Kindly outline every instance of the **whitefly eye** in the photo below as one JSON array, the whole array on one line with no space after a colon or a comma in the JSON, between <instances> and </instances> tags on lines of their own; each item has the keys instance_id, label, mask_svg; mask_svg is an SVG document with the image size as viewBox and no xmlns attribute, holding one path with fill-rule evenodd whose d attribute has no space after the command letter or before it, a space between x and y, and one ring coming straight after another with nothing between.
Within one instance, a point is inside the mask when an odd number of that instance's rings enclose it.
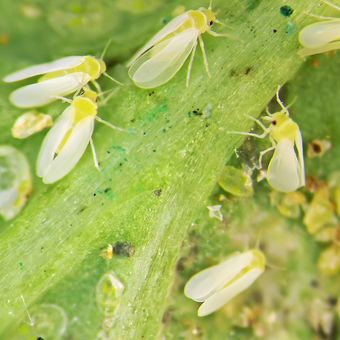
<instances>
[{"instance_id":1,"label":"whitefly eye","mask_svg":"<svg viewBox=\"0 0 340 340\"><path fill-rule=\"evenodd\" d=\"M210 19L209 26L211 26L215 23L213 22L215 21L211 20Z\"/></svg>"}]
</instances>

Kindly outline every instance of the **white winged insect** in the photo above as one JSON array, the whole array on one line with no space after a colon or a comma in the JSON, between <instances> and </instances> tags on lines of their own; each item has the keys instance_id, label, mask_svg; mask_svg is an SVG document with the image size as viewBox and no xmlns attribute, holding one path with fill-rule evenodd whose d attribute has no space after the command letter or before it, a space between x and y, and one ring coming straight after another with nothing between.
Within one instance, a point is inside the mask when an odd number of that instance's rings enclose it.
<instances>
[{"instance_id":1,"label":"white winged insect","mask_svg":"<svg viewBox=\"0 0 340 340\"><path fill-rule=\"evenodd\" d=\"M245 290L264 272L266 261L264 254L258 248L240 253L236 253L227 258L224 262L206 269L194 275L186 284L184 290L184 294L195 301L199 302L203 302L198 311L198 316L202 317L212 313L227 303L237 295Z\"/></svg>"},{"instance_id":2,"label":"white winged insect","mask_svg":"<svg viewBox=\"0 0 340 340\"><path fill-rule=\"evenodd\" d=\"M64 100L69 102L70 104L59 117L47 134L42 144L37 161L37 175L42 178L43 182L46 184L54 183L62 178L70 172L78 162L84 153L90 143L96 168L99 169L99 165L96 154L92 138L95 120L96 120L114 129L123 130L105 121L97 116L98 106L97 101L97 93L85 87L82 95L76 96L71 101L64 97Z\"/></svg>"},{"instance_id":3,"label":"white winged insect","mask_svg":"<svg viewBox=\"0 0 340 340\"><path fill-rule=\"evenodd\" d=\"M303 48L298 51L300 56L305 57L311 55L318 54L333 50L340 49L340 18L333 17L329 17L314 15L310 15L313 17L323 20L323 21L314 23L305 27L300 31L299 36L299 41ZM337 10L340 11L340 7L326 0L322 0L324 3Z\"/></svg>"},{"instance_id":4,"label":"white winged insect","mask_svg":"<svg viewBox=\"0 0 340 340\"><path fill-rule=\"evenodd\" d=\"M280 85L276 94L277 101L281 107L281 111L272 114L267 110L268 116L261 118L270 122L270 127L264 126L260 121L249 116L253 120L265 131L261 134L243 132L230 132L260 138L265 138L268 134L273 146L261 152L259 160L259 168L262 168L262 157L268 152L274 150L274 153L269 163L266 175L267 180L271 187L276 190L282 192L292 192L305 185L305 173L304 166L303 145L301 133L299 127L289 116L289 111L284 105L279 96Z\"/></svg>"},{"instance_id":5,"label":"white winged insect","mask_svg":"<svg viewBox=\"0 0 340 340\"><path fill-rule=\"evenodd\" d=\"M211 30L212 25L215 23L221 24L212 10L210 2L209 9L201 8L197 10L190 10L176 17L172 20L163 28L132 57L128 64L130 77L136 85L142 88L154 88L164 84L170 80L180 69L191 53L190 60L188 66L186 83L187 87L190 79L190 75L198 41L202 52L205 68L209 78L210 75L202 34L207 33L215 37L228 35L218 33Z\"/></svg>"},{"instance_id":6,"label":"white winged insect","mask_svg":"<svg viewBox=\"0 0 340 340\"><path fill-rule=\"evenodd\" d=\"M100 58L89 56L70 56L59 59L52 62L31 66L6 76L3 80L8 83L19 81L36 76L41 76L36 83L24 86L11 93L10 98L11 103L20 108L28 108L44 106L54 101L61 96L66 96L82 89L90 81L100 92L100 88L96 81L102 74L109 78L115 82L120 83L106 73L106 66L103 57L109 45L110 40L104 49Z\"/></svg>"}]
</instances>

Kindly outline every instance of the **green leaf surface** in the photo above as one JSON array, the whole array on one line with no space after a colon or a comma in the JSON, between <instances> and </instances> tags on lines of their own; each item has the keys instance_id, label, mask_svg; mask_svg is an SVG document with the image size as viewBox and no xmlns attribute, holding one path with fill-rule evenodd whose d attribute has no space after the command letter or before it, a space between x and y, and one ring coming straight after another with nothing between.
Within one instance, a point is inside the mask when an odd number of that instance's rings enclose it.
<instances>
[{"instance_id":1,"label":"green leaf surface","mask_svg":"<svg viewBox=\"0 0 340 340\"><path fill-rule=\"evenodd\" d=\"M232 26L236 40L204 36L212 77L205 73L200 52L195 58L190 87L185 87L186 66L168 84L151 91L138 89L129 82L123 63L172 16L177 5L184 5L188 9L207 5L196 1L170 1L163 5L161 1L135 2L111 1L32 1L2 2L0 8L3 18L0 25L1 76L25 66L72 54L100 54L107 40L112 37L113 41L106 58L110 67L109 72L125 83L106 106L100 108L99 116L129 130L125 133L115 132L98 124L93 135L102 171L95 170L89 149L71 174L57 184L45 186L35 176L33 194L23 212L11 223L0 222L1 263L0 268L0 338L23 338L23 329L17 326L29 321L27 313L41 303L56 304L64 310L68 319L66 338L93 339L103 329L103 316L96 305L95 292L98 281L105 272L113 270L126 288L114 323L107 332L112 339L153 339L160 333L162 318L182 243L195 216L205 205L223 168L243 139L226 133L231 130L248 131L253 123L242 114L259 115L275 93L277 86L291 79L303 62L297 55L298 46L297 33L309 19L302 12L319 11L316 1L300 0L294 9L294 15L289 20L280 14L281 1L216 1L213 6L219 9L218 17ZM27 154L34 172L34 164L44 133L23 141L13 140L9 129L20 112L9 104L8 95L17 85L0 85L0 142L15 145ZM114 255L111 261L99 256L108 243L129 242L136 251L131 257ZM43 111L57 116L66 105L59 103L48 107ZM116 86L106 80L100 83L105 90ZM40 336L33 326L27 338Z\"/></svg>"}]
</instances>

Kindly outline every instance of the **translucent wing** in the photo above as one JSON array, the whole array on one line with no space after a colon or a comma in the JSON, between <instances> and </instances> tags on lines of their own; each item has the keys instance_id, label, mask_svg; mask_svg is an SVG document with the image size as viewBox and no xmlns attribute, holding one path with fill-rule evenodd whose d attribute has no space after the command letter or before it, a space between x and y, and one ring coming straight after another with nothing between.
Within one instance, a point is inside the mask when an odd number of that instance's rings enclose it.
<instances>
[{"instance_id":1,"label":"translucent wing","mask_svg":"<svg viewBox=\"0 0 340 340\"><path fill-rule=\"evenodd\" d=\"M269 183L275 190L283 192L292 192L298 189L301 185L300 164L296 156L294 147L294 143L287 139L283 139L278 143L272 158L269 164L267 172L267 179Z\"/></svg>"},{"instance_id":2,"label":"translucent wing","mask_svg":"<svg viewBox=\"0 0 340 340\"><path fill-rule=\"evenodd\" d=\"M5 82L13 82L18 81L35 76L55 71L66 70L70 68L75 67L81 64L85 60L85 56L71 56L59 59L52 62L40 64L25 68L21 70L11 74L7 76L2 80Z\"/></svg>"},{"instance_id":3,"label":"translucent wing","mask_svg":"<svg viewBox=\"0 0 340 340\"><path fill-rule=\"evenodd\" d=\"M68 106L58 118L53 126L49 131L45 137L41 146L37 160L37 176L43 177L46 173L55 156L58 147L64 138L66 134L71 128L73 124L74 120L74 109L72 106Z\"/></svg>"},{"instance_id":4,"label":"translucent wing","mask_svg":"<svg viewBox=\"0 0 340 340\"><path fill-rule=\"evenodd\" d=\"M78 162L84 153L88 145L93 132L94 126L94 117L89 117L80 121L72 130L71 134L69 138L63 147L61 151L50 164L43 177L43 182L46 184L54 183L69 173L74 167Z\"/></svg>"},{"instance_id":5,"label":"translucent wing","mask_svg":"<svg viewBox=\"0 0 340 340\"><path fill-rule=\"evenodd\" d=\"M303 145L302 138L300 130L299 131L298 129L297 134L295 141L295 144L298 154L299 167L300 181L300 186L304 186L305 184L305 169L304 164Z\"/></svg>"},{"instance_id":6,"label":"translucent wing","mask_svg":"<svg viewBox=\"0 0 340 340\"><path fill-rule=\"evenodd\" d=\"M22 108L39 107L48 104L53 101L57 99L56 96L64 96L72 93L81 88L90 80L90 76L88 74L81 72L76 72L60 77L55 78L29 85L23 87L18 89L11 93L10 98L11 102L16 106Z\"/></svg>"},{"instance_id":7,"label":"translucent wing","mask_svg":"<svg viewBox=\"0 0 340 340\"><path fill-rule=\"evenodd\" d=\"M340 20L330 20L328 21L320 22L313 24L307 26L300 31L299 36L299 40L302 45L307 48L317 48L339 39L340 39Z\"/></svg>"},{"instance_id":8,"label":"translucent wing","mask_svg":"<svg viewBox=\"0 0 340 340\"><path fill-rule=\"evenodd\" d=\"M255 268L250 270L229 285L225 288L221 290L214 294L210 297L202 304L198 310L198 316L205 316L215 311L231 300L234 297L246 289L262 274L263 270Z\"/></svg>"},{"instance_id":9,"label":"translucent wing","mask_svg":"<svg viewBox=\"0 0 340 340\"><path fill-rule=\"evenodd\" d=\"M140 57L131 67L129 71L130 76L137 86L144 88L155 88L167 82L175 75L185 62L196 43L200 32L196 29L188 29L156 45Z\"/></svg>"},{"instance_id":10,"label":"translucent wing","mask_svg":"<svg viewBox=\"0 0 340 340\"><path fill-rule=\"evenodd\" d=\"M245 268L250 265L253 259L253 255L251 251L243 253L238 253L230 257L225 261L215 266L206 269L193 276L187 283L184 289L184 294L188 297L196 301L200 302L204 301L231 280Z\"/></svg>"},{"instance_id":11,"label":"translucent wing","mask_svg":"<svg viewBox=\"0 0 340 340\"><path fill-rule=\"evenodd\" d=\"M167 36L175 31L187 20L189 19L188 12L183 13L183 14L176 17L167 24L142 47L130 60L127 65L129 67L144 53L152 47L163 39L165 39Z\"/></svg>"}]
</instances>

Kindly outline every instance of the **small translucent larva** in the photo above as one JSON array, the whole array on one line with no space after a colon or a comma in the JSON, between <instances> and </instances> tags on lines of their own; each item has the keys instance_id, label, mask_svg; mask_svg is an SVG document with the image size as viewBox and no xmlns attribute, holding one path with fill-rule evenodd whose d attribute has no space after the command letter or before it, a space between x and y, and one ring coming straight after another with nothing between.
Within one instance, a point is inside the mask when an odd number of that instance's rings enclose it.
<instances>
[{"instance_id":1,"label":"small translucent larva","mask_svg":"<svg viewBox=\"0 0 340 340\"><path fill-rule=\"evenodd\" d=\"M54 183L69 173L78 162L84 153L89 143L90 143L95 165L99 170L99 166L92 138L95 120L96 120L114 129L123 130L105 121L97 116L98 109L97 98L97 93L85 87L83 94L75 97L71 100L64 99L71 104L64 110L46 136L42 144L37 161L37 175L42 178L43 182L46 184Z\"/></svg>"},{"instance_id":2,"label":"small translucent larva","mask_svg":"<svg viewBox=\"0 0 340 340\"><path fill-rule=\"evenodd\" d=\"M184 294L195 301L199 302L203 302L198 311L198 316L205 316L212 313L227 303L233 298L245 290L264 272L266 260L264 254L256 248L242 253L236 253L232 255L223 262L217 265L208 268L194 275L186 284L184 290Z\"/></svg>"},{"instance_id":3,"label":"small translucent larva","mask_svg":"<svg viewBox=\"0 0 340 340\"><path fill-rule=\"evenodd\" d=\"M272 114L267 110L268 116L261 118L270 122L270 127L264 126L260 121L249 116L249 118L255 121L264 131L261 135L253 133L241 132L229 132L260 138L269 137L272 143L271 147L261 152L259 160L259 168L262 168L262 158L267 152L275 150L269 164L266 175L266 179L272 188L278 191L285 192L292 192L305 185L305 176L303 150L302 136L298 125L289 116L289 112L279 97L280 86L279 85L276 95L277 100L282 110Z\"/></svg>"},{"instance_id":4,"label":"small translucent larva","mask_svg":"<svg viewBox=\"0 0 340 340\"><path fill-rule=\"evenodd\" d=\"M0 214L5 220L9 220L15 217L22 209L26 203L28 197L31 193L32 189L32 182L29 165L25 155L15 148L8 145L1 145L0 148Z\"/></svg>"},{"instance_id":5,"label":"small translucent larva","mask_svg":"<svg viewBox=\"0 0 340 340\"><path fill-rule=\"evenodd\" d=\"M25 113L18 117L13 126L11 130L13 137L19 139L24 139L34 134L39 132L44 129L53 126L53 120L51 116L41 113L35 110L25 112Z\"/></svg>"},{"instance_id":6,"label":"small translucent larva","mask_svg":"<svg viewBox=\"0 0 340 340\"><path fill-rule=\"evenodd\" d=\"M312 16L322 20L324 20L307 26L302 29L299 34L299 42L304 47L298 51L299 55L303 57L316 54L323 53L328 51L335 50L340 48L340 18L311 15ZM340 7L326 0L321 0L326 4L339 11L340 11Z\"/></svg>"},{"instance_id":7,"label":"small translucent larva","mask_svg":"<svg viewBox=\"0 0 340 340\"><path fill-rule=\"evenodd\" d=\"M106 272L100 279L96 287L96 299L97 305L100 310L106 318L110 318L114 316L120 304L122 295L124 290L124 286L121 282L116 276L114 272Z\"/></svg>"},{"instance_id":8,"label":"small translucent larva","mask_svg":"<svg viewBox=\"0 0 340 340\"><path fill-rule=\"evenodd\" d=\"M209 8L201 8L197 10L189 10L173 19L136 53L128 63L129 71L129 75L135 84L142 88L154 88L164 84L170 80L179 70L183 65L186 60L190 57L187 73L186 85L189 85L190 75L198 41L203 55L204 63L207 74L210 75L202 34L207 33L215 37L228 35L220 34L211 30L212 24L217 23L222 24L216 17L211 7L211 2Z\"/></svg>"}]
</instances>

